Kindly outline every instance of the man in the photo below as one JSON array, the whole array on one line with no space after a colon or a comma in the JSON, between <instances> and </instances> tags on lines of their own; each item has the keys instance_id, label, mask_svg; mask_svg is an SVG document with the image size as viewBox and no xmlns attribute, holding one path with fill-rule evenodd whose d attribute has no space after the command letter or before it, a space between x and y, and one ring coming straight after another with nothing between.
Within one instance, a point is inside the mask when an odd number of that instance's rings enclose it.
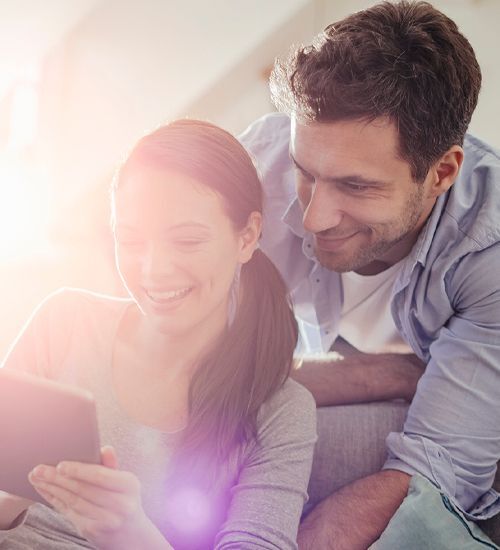
<instances>
[{"instance_id":1,"label":"man","mask_svg":"<svg viewBox=\"0 0 500 550\"><path fill-rule=\"evenodd\" d=\"M267 225L264 229L263 248L276 263L288 283L301 328L301 351L314 354L327 352L338 342L358 350L337 363L310 360L295 374L323 406L400 398L412 401L402 429L387 436L388 457L381 470L351 482L321 502L304 520L299 536L300 548L366 548L381 535L407 494L413 474L427 478L471 520L493 517L500 509L500 495L491 489L500 452L500 165L498 152L465 133L476 105L482 77L473 49L451 20L425 2L381 3L329 26L314 45L300 49L285 63L277 61L271 80L273 99L280 113L259 120L240 138L256 159L267 194Z\"/></svg>"}]
</instances>

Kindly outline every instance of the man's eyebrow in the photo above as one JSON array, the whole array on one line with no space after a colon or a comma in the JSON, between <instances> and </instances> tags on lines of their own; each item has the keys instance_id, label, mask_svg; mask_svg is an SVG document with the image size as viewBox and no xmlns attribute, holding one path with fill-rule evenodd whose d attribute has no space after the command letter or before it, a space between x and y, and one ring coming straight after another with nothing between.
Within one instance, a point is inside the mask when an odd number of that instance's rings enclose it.
<instances>
[{"instance_id":1,"label":"man's eyebrow","mask_svg":"<svg viewBox=\"0 0 500 550\"><path fill-rule=\"evenodd\" d=\"M364 177L360 175L354 174L349 175L338 177L327 177L323 180L332 183L349 184L357 184L361 186L372 187L388 187L389 182Z\"/></svg>"},{"instance_id":2,"label":"man's eyebrow","mask_svg":"<svg viewBox=\"0 0 500 550\"><path fill-rule=\"evenodd\" d=\"M334 183L355 184L377 187L383 187L387 186L390 182L369 178L367 178L358 174L349 174L342 176L330 176L322 177L323 181ZM298 161L294 158L291 152L289 155L292 162L298 170L311 177L315 177L310 172L300 165Z\"/></svg>"},{"instance_id":3,"label":"man's eyebrow","mask_svg":"<svg viewBox=\"0 0 500 550\"><path fill-rule=\"evenodd\" d=\"M289 151L289 156L292 162L297 169L306 174L312 176L312 174L311 174L300 165L294 157L292 153L290 152Z\"/></svg>"}]
</instances>

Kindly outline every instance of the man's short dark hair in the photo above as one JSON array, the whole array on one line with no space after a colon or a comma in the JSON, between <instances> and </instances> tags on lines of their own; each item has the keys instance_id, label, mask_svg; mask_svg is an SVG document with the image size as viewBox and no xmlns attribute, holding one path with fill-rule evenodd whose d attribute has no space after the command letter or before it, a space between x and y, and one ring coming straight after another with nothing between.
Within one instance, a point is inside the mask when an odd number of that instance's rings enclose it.
<instances>
[{"instance_id":1,"label":"man's short dark hair","mask_svg":"<svg viewBox=\"0 0 500 550\"><path fill-rule=\"evenodd\" d=\"M285 62L277 60L271 79L271 90L274 102L279 110L311 121L330 122L341 120L373 120L379 117L388 117L398 128L400 156L410 164L412 175L416 181L423 181L431 165L454 144L462 145L464 136L476 105L481 84L481 71L470 43L459 31L454 22L427 2L402 1L397 3L383 2L365 10L355 13L336 23L330 24L312 45L300 48Z\"/></svg>"}]
</instances>

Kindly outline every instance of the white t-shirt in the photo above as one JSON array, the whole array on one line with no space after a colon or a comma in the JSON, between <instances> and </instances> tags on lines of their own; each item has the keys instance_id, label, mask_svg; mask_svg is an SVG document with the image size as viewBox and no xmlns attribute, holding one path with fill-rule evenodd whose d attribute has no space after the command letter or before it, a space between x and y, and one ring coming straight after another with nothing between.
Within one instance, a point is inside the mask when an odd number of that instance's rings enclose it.
<instances>
[{"instance_id":1,"label":"white t-shirt","mask_svg":"<svg viewBox=\"0 0 500 550\"><path fill-rule=\"evenodd\" d=\"M343 292L343 304L339 331L339 335L353 346L360 351L368 353L412 353L410 346L405 342L397 330L391 314L391 302L392 288L403 262L399 262L379 274L366 276L353 272L341 273Z\"/></svg>"}]
</instances>

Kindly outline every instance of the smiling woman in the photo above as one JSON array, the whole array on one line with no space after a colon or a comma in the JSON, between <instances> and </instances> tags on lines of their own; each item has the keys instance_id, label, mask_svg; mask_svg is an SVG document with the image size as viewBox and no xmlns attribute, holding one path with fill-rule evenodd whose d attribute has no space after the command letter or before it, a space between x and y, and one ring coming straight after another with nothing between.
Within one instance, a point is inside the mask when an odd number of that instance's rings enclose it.
<instances>
[{"instance_id":1,"label":"smiling woman","mask_svg":"<svg viewBox=\"0 0 500 550\"><path fill-rule=\"evenodd\" d=\"M12 526L0 533L11 549L23 547L52 548L89 548L190 548L296 548L298 522L305 499L315 437L315 403L306 390L288 378L297 337L297 326L279 272L257 246L261 231L262 189L251 159L236 139L223 130L205 122L184 120L164 126L140 140L116 175L113 185L112 213L117 267L130 298L118 299L81 290L63 290L49 297L36 312L7 357L5 366L76 384L92 392L96 399L102 442L112 446L102 450L102 466L77 463L38 466L30 474L30 482L54 509L36 503L24 514L27 504L10 496L0 500L0 526Z\"/></svg>"}]
</instances>

